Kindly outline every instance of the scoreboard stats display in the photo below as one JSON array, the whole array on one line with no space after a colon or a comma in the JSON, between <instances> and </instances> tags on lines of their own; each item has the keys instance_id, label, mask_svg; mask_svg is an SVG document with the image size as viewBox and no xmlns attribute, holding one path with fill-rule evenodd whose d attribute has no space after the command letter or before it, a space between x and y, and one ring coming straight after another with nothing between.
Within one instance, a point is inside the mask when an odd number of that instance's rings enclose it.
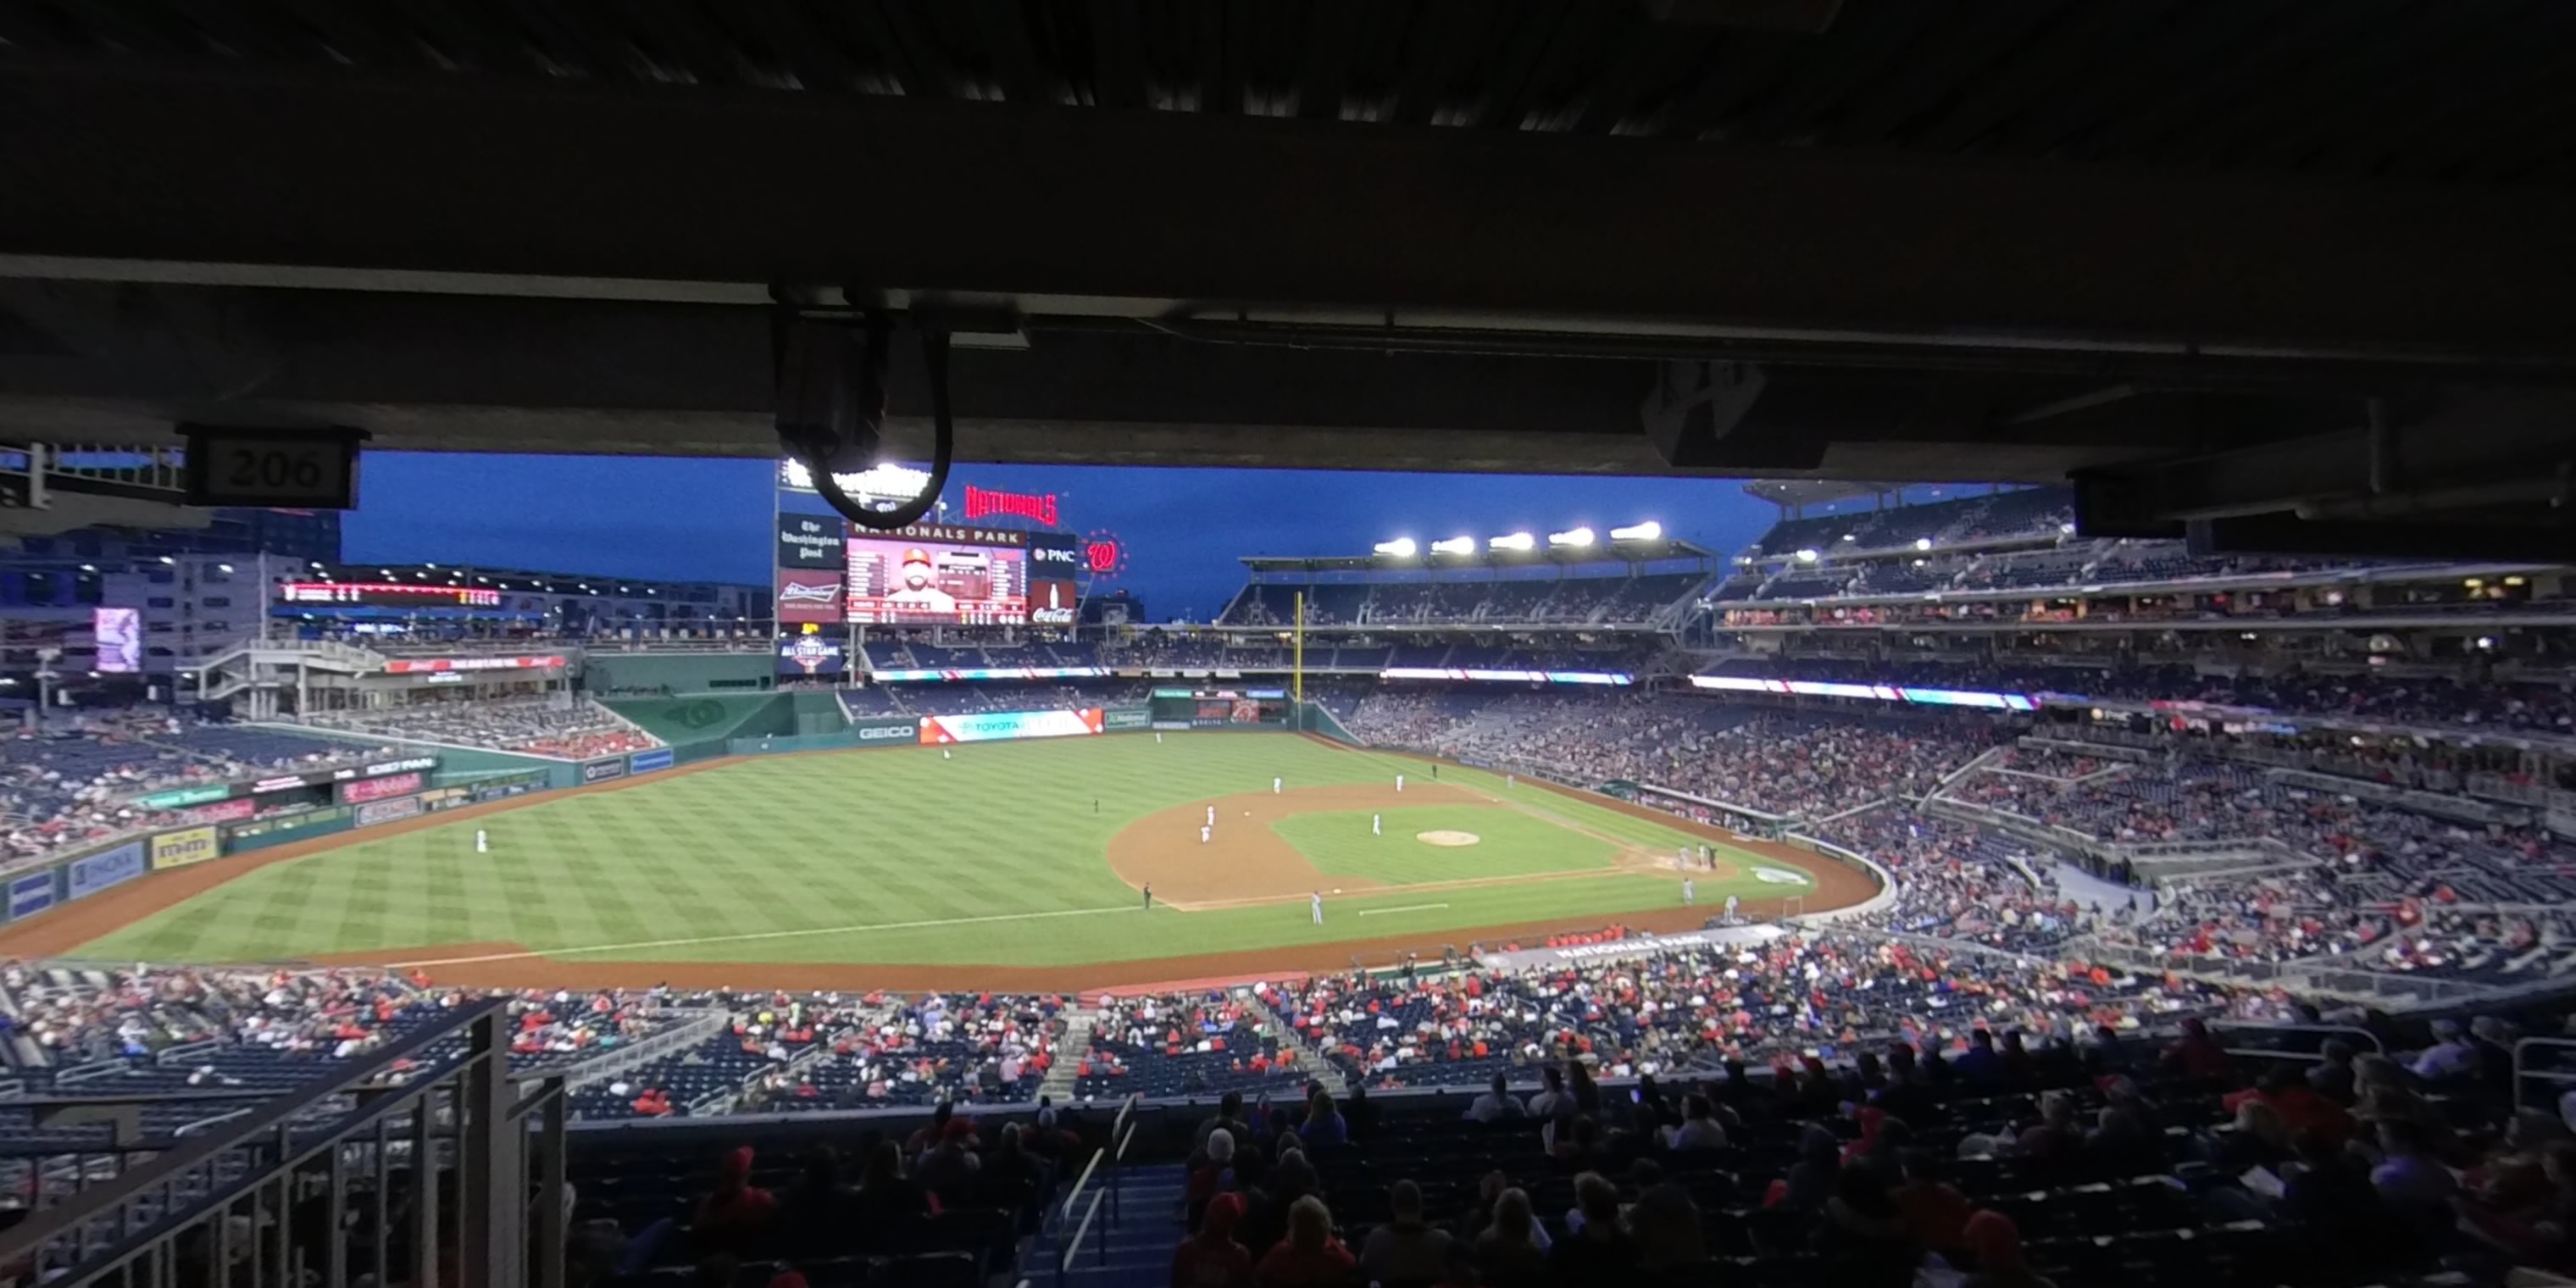
<instances>
[{"instance_id":1,"label":"scoreboard stats display","mask_svg":"<svg viewBox=\"0 0 2576 1288\"><path fill-rule=\"evenodd\" d=\"M852 531L845 539L843 608L846 622L873 625L1073 625L1079 591L1073 579L1076 540L1069 534L1035 533L963 525L920 524L888 533Z\"/></svg>"}]
</instances>

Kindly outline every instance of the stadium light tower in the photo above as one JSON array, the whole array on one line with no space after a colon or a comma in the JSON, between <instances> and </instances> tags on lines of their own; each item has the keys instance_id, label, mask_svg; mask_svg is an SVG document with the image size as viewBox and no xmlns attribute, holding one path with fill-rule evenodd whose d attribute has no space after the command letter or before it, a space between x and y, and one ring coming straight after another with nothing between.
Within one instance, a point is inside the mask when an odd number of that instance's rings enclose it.
<instances>
[{"instance_id":1,"label":"stadium light tower","mask_svg":"<svg viewBox=\"0 0 2576 1288\"><path fill-rule=\"evenodd\" d=\"M1820 553L1814 548L1802 548L1796 552L1796 558L1803 563L1815 563L1820 557Z\"/></svg>"},{"instance_id":2,"label":"stadium light tower","mask_svg":"<svg viewBox=\"0 0 2576 1288\"><path fill-rule=\"evenodd\" d=\"M1549 534L1548 543L1551 547L1564 548L1580 548L1592 546L1595 542L1595 533L1588 527L1578 527L1569 531Z\"/></svg>"},{"instance_id":3,"label":"stadium light tower","mask_svg":"<svg viewBox=\"0 0 2576 1288\"><path fill-rule=\"evenodd\" d=\"M1613 542L1651 542L1661 538L1663 531L1659 522L1649 520L1635 525L1612 529L1610 534Z\"/></svg>"},{"instance_id":4,"label":"stadium light tower","mask_svg":"<svg viewBox=\"0 0 2576 1288\"><path fill-rule=\"evenodd\" d=\"M1477 551L1477 544L1475 539L1469 536L1459 536L1448 539L1432 542L1431 549L1433 553L1461 556L1471 556Z\"/></svg>"},{"instance_id":5,"label":"stadium light tower","mask_svg":"<svg viewBox=\"0 0 2576 1288\"><path fill-rule=\"evenodd\" d=\"M1536 539L1532 533L1524 531L1489 538L1488 545L1490 549L1526 552L1535 549Z\"/></svg>"},{"instance_id":6,"label":"stadium light tower","mask_svg":"<svg viewBox=\"0 0 2576 1288\"><path fill-rule=\"evenodd\" d=\"M1408 536L1378 543L1373 548L1375 554L1396 558L1412 558L1418 553L1419 547L1416 541Z\"/></svg>"}]
</instances>

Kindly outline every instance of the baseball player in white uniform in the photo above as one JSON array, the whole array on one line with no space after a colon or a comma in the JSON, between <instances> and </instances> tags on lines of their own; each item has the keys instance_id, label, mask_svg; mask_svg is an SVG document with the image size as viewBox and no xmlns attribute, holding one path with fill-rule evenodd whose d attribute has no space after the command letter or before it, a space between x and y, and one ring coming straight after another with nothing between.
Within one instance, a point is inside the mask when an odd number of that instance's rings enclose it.
<instances>
[{"instance_id":1,"label":"baseball player in white uniform","mask_svg":"<svg viewBox=\"0 0 2576 1288\"><path fill-rule=\"evenodd\" d=\"M1207 807L1206 814L1206 821L1207 825L1212 826L1215 820L1216 812L1212 804Z\"/></svg>"},{"instance_id":2,"label":"baseball player in white uniform","mask_svg":"<svg viewBox=\"0 0 2576 1288\"><path fill-rule=\"evenodd\" d=\"M1373 813L1372 818L1372 836L1382 836L1382 815Z\"/></svg>"},{"instance_id":3,"label":"baseball player in white uniform","mask_svg":"<svg viewBox=\"0 0 2576 1288\"><path fill-rule=\"evenodd\" d=\"M1310 907L1313 924L1318 925L1324 924L1323 910L1319 892L1310 892Z\"/></svg>"},{"instance_id":4,"label":"baseball player in white uniform","mask_svg":"<svg viewBox=\"0 0 2576 1288\"><path fill-rule=\"evenodd\" d=\"M1725 917L1731 924L1736 918L1739 901L1737 895L1731 894L1727 898L1725 904Z\"/></svg>"},{"instance_id":5,"label":"baseball player in white uniform","mask_svg":"<svg viewBox=\"0 0 2576 1288\"><path fill-rule=\"evenodd\" d=\"M1685 906L1689 906L1695 903L1695 880L1686 877L1682 887Z\"/></svg>"},{"instance_id":6,"label":"baseball player in white uniform","mask_svg":"<svg viewBox=\"0 0 2576 1288\"><path fill-rule=\"evenodd\" d=\"M1281 794L1283 786L1283 779L1279 777L1274 777L1273 786L1274 794Z\"/></svg>"},{"instance_id":7,"label":"baseball player in white uniform","mask_svg":"<svg viewBox=\"0 0 2576 1288\"><path fill-rule=\"evenodd\" d=\"M484 829L477 828L475 835L475 848L477 853L488 853L489 848L488 841L488 832Z\"/></svg>"},{"instance_id":8,"label":"baseball player in white uniform","mask_svg":"<svg viewBox=\"0 0 2576 1288\"><path fill-rule=\"evenodd\" d=\"M1405 776L1400 773L1396 776L1395 783L1395 789L1399 794L1404 788Z\"/></svg>"},{"instance_id":9,"label":"baseball player in white uniform","mask_svg":"<svg viewBox=\"0 0 2576 1288\"><path fill-rule=\"evenodd\" d=\"M1207 825L1203 825L1200 830L1201 834L1201 840L1203 845L1209 843L1212 833L1212 827Z\"/></svg>"}]
</instances>

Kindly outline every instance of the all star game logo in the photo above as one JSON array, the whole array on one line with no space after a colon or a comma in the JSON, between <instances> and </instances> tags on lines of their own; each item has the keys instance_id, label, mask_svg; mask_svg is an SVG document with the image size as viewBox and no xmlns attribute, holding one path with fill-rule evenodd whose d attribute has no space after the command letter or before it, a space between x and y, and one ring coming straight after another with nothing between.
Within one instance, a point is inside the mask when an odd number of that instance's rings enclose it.
<instances>
[{"instance_id":1,"label":"all star game logo","mask_svg":"<svg viewBox=\"0 0 2576 1288\"><path fill-rule=\"evenodd\" d=\"M817 634L806 634L780 645L781 663L791 663L805 675L837 673L842 669L843 647Z\"/></svg>"}]
</instances>

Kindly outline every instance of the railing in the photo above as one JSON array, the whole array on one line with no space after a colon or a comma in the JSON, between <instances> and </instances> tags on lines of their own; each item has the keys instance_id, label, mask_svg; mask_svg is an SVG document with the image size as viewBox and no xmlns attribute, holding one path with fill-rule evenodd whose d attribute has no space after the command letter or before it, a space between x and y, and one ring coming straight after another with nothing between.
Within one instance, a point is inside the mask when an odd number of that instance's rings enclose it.
<instances>
[{"instance_id":1,"label":"railing","mask_svg":"<svg viewBox=\"0 0 2576 1288\"><path fill-rule=\"evenodd\" d=\"M2558 1099L2572 1085L2576 1085L2576 1069L2534 1068L2532 1057L2537 1053L2556 1052L2566 1056L2576 1056L2576 1039L2565 1038L2531 1037L2517 1041L2512 1050L2512 1085L2515 1105L2519 1107L2545 1107L2556 1113ZM2543 1093L2536 1101L2531 1094L2534 1089Z\"/></svg>"},{"instance_id":2,"label":"railing","mask_svg":"<svg viewBox=\"0 0 2576 1288\"><path fill-rule=\"evenodd\" d=\"M376 1281L560 1288L563 1279L564 1101L560 1079L545 1079L522 1095L509 1078L507 1002L496 999L466 1007L441 1024L409 1034L140 1163L88 1185L0 1234L0 1263L62 1288L112 1281L122 1285L202 1282L209 1267L226 1267L234 1282L347 1284L364 1274ZM462 1031L468 1041L462 1057L404 1084L396 1081L406 1063Z\"/></svg>"},{"instance_id":3,"label":"railing","mask_svg":"<svg viewBox=\"0 0 2576 1288\"><path fill-rule=\"evenodd\" d=\"M1105 1202L1109 1206L1111 1226L1120 1222L1119 1192L1124 1157L1139 1125L1134 1116L1142 1101L1142 1094L1132 1094L1123 1101L1111 1124L1111 1145L1098 1148L1060 1205L1051 1205L1048 1221L1059 1236L1055 1258L1055 1285L1061 1288ZM1069 1236L1063 1235L1064 1226L1071 1221L1087 1190L1091 1199ZM1105 1235L1094 1253L1097 1266L1107 1266L1107 1241ZM1093 1181L1105 1162L1109 1171L1099 1190L1091 1189Z\"/></svg>"}]
</instances>

